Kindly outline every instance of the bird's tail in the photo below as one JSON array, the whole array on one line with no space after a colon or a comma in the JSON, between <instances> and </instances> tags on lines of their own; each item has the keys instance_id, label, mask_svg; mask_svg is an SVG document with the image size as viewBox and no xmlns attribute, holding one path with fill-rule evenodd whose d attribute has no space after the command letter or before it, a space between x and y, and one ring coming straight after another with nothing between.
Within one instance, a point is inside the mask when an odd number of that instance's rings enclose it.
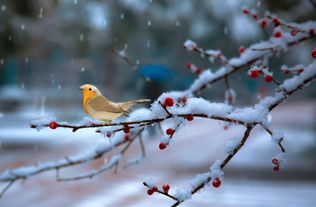
<instances>
[{"instance_id":1,"label":"bird's tail","mask_svg":"<svg viewBox=\"0 0 316 207\"><path fill-rule=\"evenodd\" d=\"M123 109L127 111L130 107L136 104L140 104L150 102L152 101L149 99L139 99L141 100L136 100L125 102L118 103L119 106Z\"/></svg>"}]
</instances>

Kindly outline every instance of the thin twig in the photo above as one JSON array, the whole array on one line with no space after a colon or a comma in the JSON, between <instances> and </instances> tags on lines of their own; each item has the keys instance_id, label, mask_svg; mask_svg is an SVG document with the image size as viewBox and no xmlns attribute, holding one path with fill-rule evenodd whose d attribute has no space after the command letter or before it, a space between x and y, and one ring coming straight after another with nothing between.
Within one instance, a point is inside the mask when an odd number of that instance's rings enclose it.
<instances>
[{"instance_id":1,"label":"thin twig","mask_svg":"<svg viewBox=\"0 0 316 207\"><path fill-rule=\"evenodd\" d=\"M133 62L130 58L125 55L121 55L117 50L113 49L114 54L115 54L119 57L121 57L130 67L131 65L132 70L134 70L147 82L151 82L151 79L143 75L140 70L137 64Z\"/></svg>"},{"instance_id":2,"label":"thin twig","mask_svg":"<svg viewBox=\"0 0 316 207\"><path fill-rule=\"evenodd\" d=\"M0 198L4 195L7 190L12 186L15 181L16 180L13 180L9 181L9 182L4 188L1 192L0 194Z\"/></svg>"}]
</instances>

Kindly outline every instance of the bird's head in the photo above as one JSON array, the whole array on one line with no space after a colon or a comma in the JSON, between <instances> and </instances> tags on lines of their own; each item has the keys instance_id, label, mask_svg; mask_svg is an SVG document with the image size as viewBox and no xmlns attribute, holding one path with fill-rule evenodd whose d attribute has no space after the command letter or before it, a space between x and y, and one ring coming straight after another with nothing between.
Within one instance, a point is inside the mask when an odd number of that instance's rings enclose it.
<instances>
[{"instance_id":1,"label":"bird's head","mask_svg":"<svg viewBox=\"0 0 316 207\"><path fill-rule=\"evenodd\" d=\"M100 91L99 92L98 88L90 84L83 84L85 85L80 86L81 91L82 89L84 99L89 99L94 97L98 95L102 95Z\"/></svg>"}]
</instances>

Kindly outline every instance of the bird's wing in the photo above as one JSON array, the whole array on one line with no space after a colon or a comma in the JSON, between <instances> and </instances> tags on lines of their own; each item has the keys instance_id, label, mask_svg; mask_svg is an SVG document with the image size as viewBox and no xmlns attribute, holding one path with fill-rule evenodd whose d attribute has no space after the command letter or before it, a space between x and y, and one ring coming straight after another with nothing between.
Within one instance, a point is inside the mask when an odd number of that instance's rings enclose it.
<instances>
[{"instance_id":1,"label":"bird's wing","mask_svg":"<svg viewBox=\"0 0 316 207\"><path fill-rule=\"evenodd\" d=\"M105 111L115 113L121 113L123 112L121 108L119 107L117 107L104 97L102 96L97 96L88 101L88 104L93 110L98 111Z\"/></svg>"}]
</instances>

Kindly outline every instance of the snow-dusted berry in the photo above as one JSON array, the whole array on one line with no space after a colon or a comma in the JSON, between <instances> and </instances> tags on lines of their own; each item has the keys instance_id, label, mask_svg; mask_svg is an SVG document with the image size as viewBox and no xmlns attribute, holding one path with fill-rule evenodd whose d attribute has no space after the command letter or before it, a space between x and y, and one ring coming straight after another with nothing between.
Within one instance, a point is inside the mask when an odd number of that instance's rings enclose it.
<instances>
[{"instance_id":1,"label":"snow-dusted berry","mask_svg":"<svg viewBox=\"0 0 316 207\"><path fill-rule=\"evenodd\" d=\"M181 98L181 102L184 104L186 104L187 100L187 98L188 97L184 96Z\"/></svg>"},{"instance_id":2,"label":"snow-dusted berry","mask_svg":"<svg viewBox=\"0 0 316 207\"><path fill-rule=\"evenodd\" d=\"M152 186L152 191L155 192L159 191L158 190L158 189L155 185L153 188Z\"/></svg>"},{"instance_id":3,"label":"snow-dusted berry","mask_svg":"<svg viewBox=\"0 0 316 207\"><path fill-rule=\"evenodd\" d=\"M112 134L110 133L112 132L108 132L107 131L106 136L110 138Z\"/></svg>"},{"instance_id":4,"label":"snow-dusted berry","mask_svg":"<svg viewBox=\"0 0 316 207\"><path fill-rule=\"evenodd\" d=\"M311 56L314 58L316 58L316 50L312 50L311 52Z\"/></svg>"},{"instance_id":5,"label":"snow-dusted berry","mask_svg":"<svg viewBox=\"0 0 316 207\"><path fill-rule=\"evenodd\" d=\"M250 12L248 9L244 8L243 7L242 12L245 14L249 14Z\"/></svg>"},{"instance_id":6,"label":"snow-dusted berry","mask_svg":"<svg viewBox=\"0 0 316 207\"><path fill-rule=\"evenodd\" d=\"M241 46L240 48L239 46L239 53L241 54L245 52L245 47Z\"/></svg>"},{"instance_id":7,"label":"snow-dusted berry","mask_svg":"<svg viewBox=\"0 0 316 207\"><path fill-rule=\"evenodd\" d=\"M49 126L51 129L56 129L58 127L58 123L54 121L50 123Z\"/></svg>"},{"instance_id":8,"label":"snow-dusted berry","mask_svg":"<svg viewBox=\"0 0 316 207\"><path fill-rule=\"evenodd\" d=\"M253 18L257 20L258 18L258 14L253 13L252 16Z\"/></svg>"},{"instance_id":9,"label":"snow-dusted berry","mask_svg":"<svg viewBox=\"0 0 316 207\"><path fill-rule=\"evenodd\" d=\"M188 63L187 66L187 67L190 71L193 67L195 65L192 63Z\"/></svg>"},{"instance_id":10,"label":"snow-dusted berry","mask_svg":"<svg viewBox=\"0 0 316 207\"><path fill-rule=\"evenodd\" d=\"M130 137L127 133L124 137L124 141L126 142L130 140Z\"/></svg>"},{"instance_id":11,"label":"snow-dusted berry","mask_svg":"<svg viewBox=\"0 0 316 207\"><path fill-rule=\"evenodd\" d=\"M216 177L213 182L213 184L212 182L213 187L217 188L220 187L221 183L221 180L217 177Z\"/></svg>"},{"instance_id":12,"label":"snow-dusted berry","mask_svg":"<svg viewBox=\"0 0 316 207\"><path fill-rule=\"evenodd\" d=\"M296 36L297 34L297 30L291 30L291 32L290 32L292 36Z\"/></svg>"},{"instance_id":13,"label":"snow-dusted berry","mask_svg":"<svg viewBox=\"0 0 316 207\"><path fill-rule=\"evenodd\" d=\"M166 143L161 142L159 145L159 149L162 150L163 150L167 147Z\"/></svg>"},{"instance_id":14,"label":"snow-dusted berry","mask_svg":"<svg viewBox=\"0 0 316 207\"><path fill-rule=\"evenodd\" d=\"M169 106L170 107L174 105L174 101L171 97L167 97L164 101L164 106Z\"/></svg>"},{"instance_id":15,"label":"snow-dusted berry","mask_svg":"<svg viewBox=\"0 0 316 207\"><path fill-rule=\"evenodd\" d=\"M194 117L191 115L190 115L185 118L189 121L193 121Z\"/></svg>"},{"instance_id":16,"label":"snow-dusted berry","mask_svg":"<svg viewBox=\"0 0 316 207\"><path fill-rule=\"evenodd\" d=\"M168 135L172 135L174 131L172 128L168 128L166 131L167 136Z\"/></svg>"},{"instance_id":17,"label":"snow-dusted berry","mask_svg":"<svg viewBox=\"0 0 316 207\"><path fill-rule=\"evenodd\" d=\"M254 79L255 79L259 76L260 70L254 69L256 70L252 70L250 74L250 76Z\"/></svg>"},{"instance_id":18,"label":"snow-dusted berry","mask_svg":"<svg viewBox=\"0 0 316 207\"><path fill-rule=\"evenodd\" d=\"M265 81L268 83L272 82L273 80L272 76L270 75L266 75L265 77Z\"/></svg>"},{"instance_id":19,"label":"snow-dusted berry","mask_svg":"<svg viewBox=\"0 0 316 207\"><path fill-rule=\"evenodd\" d=\"M124 133L128 134L130 131L130 129L128 125L127 125L125 126L124 127Z\"/></svg>"},{"instance_id":20,"label":"snow-dusted berry","mask_svg":"<svg viewBox=\"0 0 316 207\"><path fill-rule=\"evenodd\" d=\"M148 195L151 195L155 192L151 189L148 189L147 192Z\"/></svg>"},{"instance_id":21,"label":"snow-dusted berry","mask_svg":"<svg viewBox=\"0 0 316 207\"><path fill-rule=\"evenodd\" d=\"M260 22L261 27L264 28L268 25L268 20L266 19L261 19Z\"/></svg>"},{"instance_id":22,"label":"snow-dusted berry","mask_svg":"<svg viewBox=\"0 0 316 207\"><path fill-rule=\"evenodd\" d=\"M272 158L272 163L278 165L279 164L279 160L275 158L273 160Z\"/></svg>"},{"instance_id":23,"label":"snow-dusted berry","mask_svg":"<svg viewBox=\"0 0 316 207\"><path fill-rule=\"evenodd\" d=\"M274 24L275 27L279 26L281 24L279 19L277 18L273 18L273 20L272 20Z\"/></svg>"},{"instance_id":24,"label":"snow-dusted berry","mask_svg":"<svg viewBox=\"0 0 316 207\"><path fill-rule=\"evenodd\" d=\"M168 184L164 184L162 187L164 192L167 193L168 193L169 189L170 191L170 186Z\"/></svg>"},{"instance_id":25,"label":"snow-dusted berry","mask_svg":"<svg viewBox=\"0 0 316 207\"><path fill-rule=\"evenodd\" d=\"M275 171L279 171L280 169L281 168L277 165L278 166L273 167L274 172Z\"/></svg>"},{"instance_id":26,"label":"snow-dusted berry","mask_svg":"<svg viewBox=\"0 0 316 207\"><path fill-rule=\"evenodd\" d=\"M277 31L274 33L274 37L277 38L281 38L282 36L282 32L281 31Z\"/></svg>"}]
</instances>

